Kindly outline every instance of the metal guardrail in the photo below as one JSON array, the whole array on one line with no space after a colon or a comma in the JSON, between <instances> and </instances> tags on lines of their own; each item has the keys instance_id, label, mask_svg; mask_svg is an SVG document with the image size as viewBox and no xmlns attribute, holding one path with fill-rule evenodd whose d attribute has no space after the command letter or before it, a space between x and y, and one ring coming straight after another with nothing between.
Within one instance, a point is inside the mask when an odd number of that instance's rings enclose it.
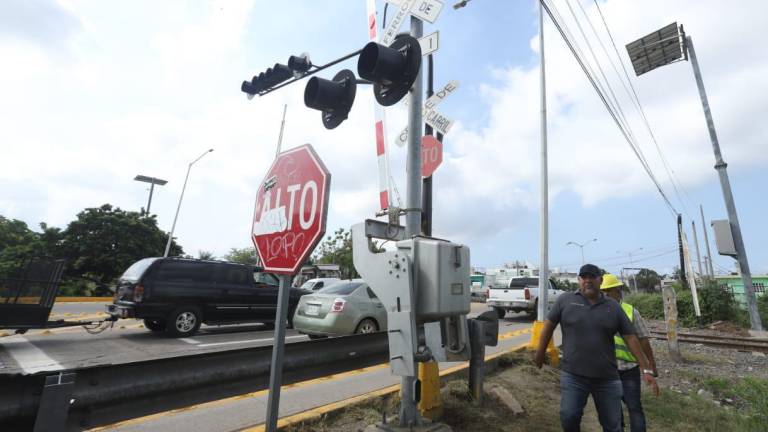
<instances>
[{"instance_id":1,"label":"metal guardrail","mask_svg":"<svg viewBox=\"0 0 768 432\"><path fill-rule=\"evenodd\" d=\"M272 346L264 346L120 364L85 367L60 372L76 375L75 383L71 387L71 395L61 400L73 400L68 413L67 424L69 428L91 427L194 404L264 389L268 387ZM387 333L376 333L286 344L283 368L286 384L377 364L388 361ZM40 406L47 406L44 388L47 377L60 375L58 371L26 375L0 375L0 430L8 430L13 427L31 429Z\"/></svg>"}]
</instances>

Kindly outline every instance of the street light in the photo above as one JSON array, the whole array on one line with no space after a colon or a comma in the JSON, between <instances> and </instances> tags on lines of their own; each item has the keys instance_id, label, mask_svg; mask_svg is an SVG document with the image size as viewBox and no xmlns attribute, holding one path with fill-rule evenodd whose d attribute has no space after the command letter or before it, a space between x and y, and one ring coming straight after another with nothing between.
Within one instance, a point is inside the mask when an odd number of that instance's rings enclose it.
<instances>
[{"instance_id":1,"label":"street light","mask_svg":"<svg viewBox=\"0 0 768 432\"><path fill-rule=\"evenodd\" d=\"M213 149L209 149L189 164L182 190L180 197L172 226L165 249L164 258L168 256L169 251L173 237L173 234L175 230L175 227L179 213L180 208L183 198L189 175L192 166L203 157L207 154L213 151Z\"/></svg>"},{"instance_id":2,"label":"street light","mask_svg":"<svg viewBox=\"0 0 768 432\"><path fill-rule=\"evenodd\" d=\"M583 250L585 246L593 242L597 242L597 238L594 238L584 243L583 244L571 241L567 242L566 245L572 245L577 246L581 249L582 265L586 264L585 263L584 254Z\"/></svg>"},{"instance_id":3,"label":"street light","mask_svg":"<svg viewBox=\"0 0 768 432\"><path fill-rule=\"evenodd\" d=\"M626 46L635 71L638 76L657 68L677 61L690 59L699 93L716 161L715 168L718 172L725 203L728 212L729 222L745 291L752 330L762 330L762 325L758 310L745 248L726 168L727 164L723 160L703 81L691 37L685 35L682 25L678 26L675 22Z\"/></svg>"},{"instance_id":4,"label":"street light","mask_svg":"<svg viewBox=\"0 0 768 432\"><path fill-rule=\"evenodd\" d=\"M146 214L149 215L150 213L150 208L155 184L160 185L160 186L165 185L168 181L157 178L141 175L136 175L134 179L136 181L146 182L151 184L148 203L146 209Z\"/></svg>"},{"instance_id":5,"label":"street light","mask_svg":"<svg viewBox=\"0 0 768 432\"><path fill-rule=\"evenodd\" d=\"M639 248L629 251L622 251L620 250L616 252L617 254L628 255L629 260L630 264L631 267L635 267L632 259L632 255L637 253L638 252L643 250L643 246ZM634 291L637 291L636 280L636 279L635 274L631 275L633 283ZM623 274L623 270L622 268L622 272Z\"/></svg>"}]
</instances>

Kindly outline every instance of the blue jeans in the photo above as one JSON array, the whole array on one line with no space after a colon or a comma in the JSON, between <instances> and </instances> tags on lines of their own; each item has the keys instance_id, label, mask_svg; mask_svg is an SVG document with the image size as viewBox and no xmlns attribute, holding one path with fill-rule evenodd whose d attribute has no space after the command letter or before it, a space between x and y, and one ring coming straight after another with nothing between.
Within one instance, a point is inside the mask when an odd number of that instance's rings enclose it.
<instances>
[{"instance_id":1,"label":"blue jeans","mask_svg":"<svg viewBox=\"0 0 768 432\"><path fill-rule=\"evenodd\" d=\"M561 425L564 432L579 432L583 411L589 395L592 395L599 419L604 432L621 432L621 411L622 387L621 380L617 379L591 378L577 375L561 370L560 380L561 386L561 398L560 415Z\"/></svg>"},{"instance_id":2,"label":"blue jeans","mask_svg":"<svg viewBox=\"0 0 768 432\"><path fill-rule=\"evenodd\" d=\"M629 413L630 421L630 432L646 432L646 423L641 401L641 379L639 366L634 368L624 371L619 371L620 376L623 388L623 395L622 399L626 405ZM624 424L622 412L622 428Z\"/></svg>"}]
</instances>

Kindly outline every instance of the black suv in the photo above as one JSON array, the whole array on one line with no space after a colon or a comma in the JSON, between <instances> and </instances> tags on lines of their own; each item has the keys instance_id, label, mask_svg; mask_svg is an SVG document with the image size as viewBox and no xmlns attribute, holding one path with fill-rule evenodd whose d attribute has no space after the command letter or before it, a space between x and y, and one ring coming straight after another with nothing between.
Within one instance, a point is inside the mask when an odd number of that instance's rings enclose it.
<instances>
[{"instance_id":1,"label":"black suv","mask_svg":"<svg viewBox=\"0 0 768 432\"><path fill-rule=\"evenodd\" d=\"M211 324L231 324L247 322L257 322L274 325L279 284L277 277L258 268L236 263L177 258L145 258L131 265L118 280L113 304L107 306L108 314L120 318L142 318L146 327L155 332L164 331L176 337L186 337L195 333L202 323ZM309 292L292 287L289 298L288 325L292 326L293 313L300 297Z\"/></svg>"}]
</instances>

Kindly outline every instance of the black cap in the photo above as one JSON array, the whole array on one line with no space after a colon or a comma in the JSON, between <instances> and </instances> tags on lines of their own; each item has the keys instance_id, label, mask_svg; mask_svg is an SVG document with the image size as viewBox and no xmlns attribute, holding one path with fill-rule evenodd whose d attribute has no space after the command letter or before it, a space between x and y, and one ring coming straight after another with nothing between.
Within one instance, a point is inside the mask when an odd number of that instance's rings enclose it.
<instances>
[{"instance_id":1,"label":"black cap","mask_svg":"<svg viewBox=\"0 0 768 432\"><path fill-rule=\"evenodd\" d=\"M578 276L592 276L594 277L601 276L602 273L600 269L596 266L592 264L585 264L580 268Z\"/></svg>"}]
</instances>

